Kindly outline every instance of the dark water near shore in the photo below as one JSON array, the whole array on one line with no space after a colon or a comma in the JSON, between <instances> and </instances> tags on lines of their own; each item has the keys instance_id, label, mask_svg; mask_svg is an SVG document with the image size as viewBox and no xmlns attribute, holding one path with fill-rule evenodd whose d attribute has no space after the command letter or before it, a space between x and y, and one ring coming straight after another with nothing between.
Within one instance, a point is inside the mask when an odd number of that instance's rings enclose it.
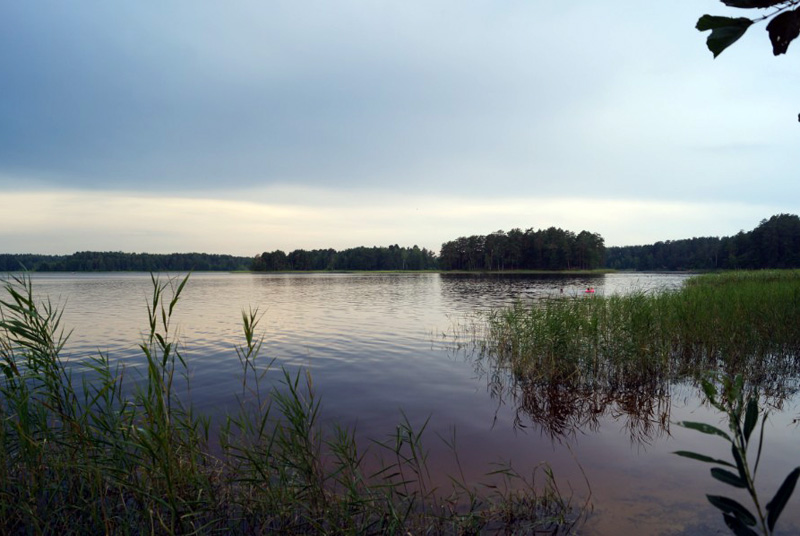
<instances>
[{"instance_id":1,"label":"dark water near shore","mask_svg":"<svg viewBox=\"0 0 800 536\"><path fill-rule=\"evenodd\" d=\"M451 457L436 435L450 437L454 429L468 480L481 483L494 462L511 462L521 474L530 474L541 461L550 463L563 491L579 505L590 492L594 510L581 534L727 534L720 515L705 501L705 493L730 493L708 476L708 466L672 455L674 450L696 450L724 458L728 453L722 439L699 435L669 423L686 419L715 423L721 418L701 407L695 388L673 384L663 393L629 393L612 403L600 404L590 396L558 395L569 404L594 408L592 412L566 410L555 427L536 419L541 400L526 400L472 351L456 348L461 331L478 312L524 300L535 300L562 294L580 296L590 286L599 294L677 288L687 276L679 274L614 274L582 277L500 276L417 274L231 274L193 273L176 310L174 324L190 369L192 402L198 410L219 415L235 410L235 395L241 391L241 367L234 348L242 343L241 312L252 307L263 313L259 331L264 335L263 360L276 358L269 379L279 380L281 367L309 369L322 404L324 420L356 427L359 437L383 439L393 432L403 413L418 427L428 419L427 444L431 451L431 469L441 475L455 470ZM148 321L145 305L152 290L149 274L114 273L110 274L34 274L34 291L64 305L63 326L73 330L66 352L74 362L101 350L132 372L143 367L139 344ZM762 463L757 480L769 498L789 470L800 464L800 428L791 422L800 414L796 397L771 413ZM800 504L793 496L778 526L784 535L800 531Z\"/></svg>"}]
</instances>

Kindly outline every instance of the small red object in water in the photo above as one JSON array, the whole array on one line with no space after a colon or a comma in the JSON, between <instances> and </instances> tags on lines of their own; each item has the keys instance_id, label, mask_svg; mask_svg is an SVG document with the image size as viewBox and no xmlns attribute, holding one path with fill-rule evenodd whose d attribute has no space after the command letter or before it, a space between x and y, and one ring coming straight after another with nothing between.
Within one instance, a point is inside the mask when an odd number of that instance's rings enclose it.
<instances>
[{"instance_id":1,"label":"small red object in water","mask_svg":"<svg viewBox=\"0 0 800 536\"><path fill-rule=\"evenodd\" d=\"M586 293L595 293L595 289L593 288L587 288L585 292Z\"/></svg>"}]
</instances>

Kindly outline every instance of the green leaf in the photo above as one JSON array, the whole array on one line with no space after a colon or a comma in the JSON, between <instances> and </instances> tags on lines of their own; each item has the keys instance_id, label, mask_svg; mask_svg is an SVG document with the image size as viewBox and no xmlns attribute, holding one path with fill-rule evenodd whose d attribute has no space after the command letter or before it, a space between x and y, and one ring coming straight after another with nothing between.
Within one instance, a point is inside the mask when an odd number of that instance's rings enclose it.
<instances>
[{"instance_id":1,"label":"green leaf","mask_svg":"<svg viewBox=\"0 0 800 536\"><path fill-rule=\"evenodd\" d=\"M712 30L707 40L707 46L714 55L715 58L724 50L740 38L754 21L743 17L738 18L704 15L698 20L696 28L700 31Z\"/></svg>"},{"instance_id":2,"label":"green leaf","mask_svg":"<svg viewBox=\"0 0 800 536\"><path fill-rule=\"evenodd\" d=\"M773 53L775 56L786 53L788 47L791 42L800 35L800 8L790 11L786 11L774 17L766 27L773 47Z\"/></svg>"},{"instance_id":3,"label":"green leaf","mask_svg":"<svg viewBox=\"0 0 800 536\"><path fill-rule=\"evenodd\" d=\"M169 307L169 316L172 316L174 308L182 292L188 281L191 274L187 274L180 283L177 289L174 293L173 299L171 301Z\"/></svg>"},{"instance_id":4,"label":"green leaf","mask_svg":"<svg viewBox=\"0 0 800 536\"><path fill-rule=\"evenodd\" d=\"M711 476L724 483L740 488L747 488L747 482L742 477L727 470L719 468L711 468Z\"/></svg>"},{"instance_id":5,"label":"green leaf","mask_svg":"<svg viewBox=\"0 0 800 536\"><path fill-rule=\"evenodd\" d=\"M800 467L797 467L788 475L780 487L771 501L767 504L766 508L768 512L767 520L770 531L773 530L778 518L793 492L798 479L800 476Z\"/></svg>"},{"instance_id":6,"label":"green leaf","mask_svg":"<svg viewBox=\"0 0 800 536\"><path fill-rule=\"evenodd\" d=\"M716 459L700 454L688 451L675 451L674 454L699 461L704 462L710 463L714 463L731 467L734 467L734 465L724 460Z\"/></svg>"},{"instance_id":7,"label":"green leaf","mask_svg":"<svg viewBox=\"0 0 800 536\"><path fill-rule=\"evenodd\" d=\"M746 412L744 426L744 433L745 441L748 442L751 434L757 423L758 417L758 405L755 398L751 398L748 402Z\"/></svg>"},{"instance_id":8,"label":"green leaf","mask_svg":"<svg viewBox=\"0 0 800 536\"><path fill-rule=\"evenodd\" d=\"M735 500L725 497L713 495L706 495L709 502L724 513L734 515L737 519L750 526L755 525L756 521L755 517L743 506Z\"/></svg>"},{"instance_id":9,"label":"green leaf","mask_svg":"<svg viewBox=\"0 0 800 536\"><path fill-rule=\"evenodd\" d=\"M677 424L688 429L692 429L698 431L702 433L713 435L717 435L726 439L730 442L732 442L731 439L727 433L711 425L703 423L693 422L688 421L684 421Z\"/></svg>"}]
</instances>

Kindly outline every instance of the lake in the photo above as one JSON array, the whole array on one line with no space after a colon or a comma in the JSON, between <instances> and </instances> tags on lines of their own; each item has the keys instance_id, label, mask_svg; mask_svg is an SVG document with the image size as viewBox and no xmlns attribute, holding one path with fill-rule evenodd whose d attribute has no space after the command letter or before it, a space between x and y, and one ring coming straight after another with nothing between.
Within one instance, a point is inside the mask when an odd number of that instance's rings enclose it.
<instances>
[{"instance_id":1,"label":"lake","mask_svg":"<svg viewBox=\"0 0 800 536\"><path fill-rule=\"evenodd\" d=\"M236 395L241 392L241 366L234 347L242 343L241 311L256 307L262 315L258 330L264 337L263 360L276 359L267 378L277 383L283 367L293 372L301 368L311 370L315 392L321 397L324 422L354 426L360 439L386 439L405 415L418 428L429 419L425 438L436 480L446 486L446 473L456 471L452 457L439 437L456 436L460 458L470 483L485 482L495 463L511 462L518 472L529 476L542 461L551 464L562 492L580 506L588 497L594 509L580 533L592 535L641 534L685 535L727 533L720 514L706 502L705 493L730 493L710 478L707 465L677 457L673 450L694 450L726 459L725 441L670 424L684 419L719 424L721 417L703 407L694 386L670 384L661 392L631 392L606 400L596 393L525 393L469 346L469 328L477 313L521 301L533 301L563 294L582 299L588 286L605 295L641 290L652 292L680 287L686 274L616 274L581 276L418 274L243 274L193 273L177 307L174 322L189 369L191 401L198 410L220 417L236 409ZM143 359L138 346L147 325L146 303L152 291L149 274L131 273L33 274L34 291L64 306L63 327L73 330L65 351L73 364L100 350L125 367L129 378L142 370ZM798 465L797 397L792 397L770 414L762 463L757 480L768 499L791 468ZM800 512L795 495L778 524L781 533L800 532Z\"/></svg>"}]
</instances>

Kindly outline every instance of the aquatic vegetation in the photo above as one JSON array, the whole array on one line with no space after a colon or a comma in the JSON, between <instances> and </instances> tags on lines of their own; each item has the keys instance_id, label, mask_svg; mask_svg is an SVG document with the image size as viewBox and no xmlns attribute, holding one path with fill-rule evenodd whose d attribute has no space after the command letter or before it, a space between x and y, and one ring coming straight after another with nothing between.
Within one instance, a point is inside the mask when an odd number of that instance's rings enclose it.
<instances>
[{"instance_id":1,"label":"aquatic vegetation","mask_svg":"<svg viewBox=\"0 0 800 536\"><path fill-rule=\"evenodd\" d=\"M800 271L769 271L705 275L690 279L681 290L657 293L633 292L623 295L547 299L532 305L520 305L494 312L488 317L486 333L479 334L485 349L518 369L546 378L580 376L607 380L693 369L698 370L719 366L734 368L750 366L749 360L769 360L774 365L800 351Z\"/></svg>"},{"instance_id":2,"label":"aquatic vegetation","mask_svg":"<svg viewBox=\"0 0 800 536\"><path fill-rule=\"evenodd\" d=\"M477 351L476 365L482 368L498 396L513 397L521 417L526 416L556 438L596 424L598 417L610 411L626 417L632 438L644 440L669 428L670 385L679 382L698 384L710 370L730 375L743 374L748 381L758 385L771 404L777 405L798 389L800 342L800 270L772 270L707 274L690 278L682 288L673 291L655 292L633 291L618 295L555 296L530 303L521 303L480 316L455 334L456 340L467 341Z\"/></svg>"},{"instance_id":3,"label":"aquatic vegetation","mask_svg":"<svg viewBox=\"0 0 800 536\"><path fill-rule=\"evenodd\" d=\"M103 353L92 357L79 376L62 352L69 333L63 333L59 306L36 300L30 279L23 276L4 281L5 297L0 300L0 525L4 534L82 533L159 534L275 534L467 534L482 531L568 533L581 514L559 491L547 466L541 467L542 483L520 475L510 466L495 467L487 476L493 483L483 493L456 474L451 489L438 489L430 479L423 436L427 425L415 426L404 416L392 437L363 447L352 430L334 426L330 430L320 423L321 406L308 373L285 371L279 385L267 384L266 373L273 363L260 356L262 341L257 334L258 310L243 312L244 343L236 349L243 370L239 408L219 428L179 396L181 384L188 383L187 365L171 322L187 279L152 279L153 292L147 306L147 327L139 347L146 365L140 378L133 378ZM445 443L459 460L454 437Z\"/></svg>"},{"instance_id":4,"label":"aquatic vegetation","mask_svg":"<svg viewBox=\"0 0 800 536\"><path fill-rule=\"evenodd\" d=\"M750 497L756 515L736 500L721 495L707 495L709 502L721 511L726 525L736 534L742 536L757 536L756 527L763 536L771 535L781 514L793 492L800 474L800 466L793 469L787 476L771 500L763 508L755 484L756 474L761 457L764 438L764 425L768 416L759 409L757 393L752 395L744 402L744 380L739 374L734 380L726 376L722 381L723 389L720 398L713 382L704 379L703 387L710 404L728 417L729 433L709 424L683 421L680 425L699 432L724 438L731 446L733 463L689 451L676 451L676 455L719 466L711 469L711 477L733 487L746 490ZM748 458L748 450L760 416L761 425L755 462L751 464Z\"/></svg>"},{"instance_id":5,"label":"aquatic vegetation","mask_svg":"<svg viewBox=\"0 0 800 536\"><path fill-rule=\"evenodd\" d=\"M753 506L751 510L732 498L708 494L708 500L723 513L725 524L738 535L771 535L800 475L800 466L791 471L770 501L764 506L754 484L763 444L763 425L768 415L759 408L759 396L754 393L745 400L744 384L757 386L766 405L777 406L798 390L800 343L800 270L772 270L708 274L690 278L680 290L651 293L634 291L624 295L556 297L491 312L466 329L478 354L476 363L488 370L493 392L513 396L521 423L523 415L556 438L595 426L603 415L625 416L632 439L647 441L654 433L669 432L671 386L678 383L700 385L711 405L728 416L730 433L704 423L680 422L680 426L725 438L731 445L732 462L688 451L676 452L681 456L717 465L710 471L713 478L748 493ZM762 423L754 464L746 457L760 416ZM721 378L722 394L708 378L709 374Z\"/></svg>"}]
</instances>

